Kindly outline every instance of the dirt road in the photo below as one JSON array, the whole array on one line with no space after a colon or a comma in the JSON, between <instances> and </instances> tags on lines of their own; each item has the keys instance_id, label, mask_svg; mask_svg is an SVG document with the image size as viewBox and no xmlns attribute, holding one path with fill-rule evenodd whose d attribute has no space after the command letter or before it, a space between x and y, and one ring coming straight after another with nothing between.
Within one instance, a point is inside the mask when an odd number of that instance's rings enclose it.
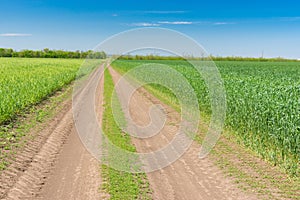
<instances>
[{"instance_id":1,"label":"dirt road","mask_svg":"<svg viewBox=\"0 0 300 200\"><path fill-rule=\"evenodd\" d=\"M98 190L102 182L99 162L94 159L84 147L76 132L73 117L71 100L65 102L63 108L59 114L47 124L34 140L28 142L22 152L19 152L16 158L9 167L0 174L0 198L13 200L21 199L106 199L110 196ZM257 199L256 196L243 193L233 184L231 179L224 177L222 171L217 168L209 157L202 160L198 159L199 148L199 144L193 143L191 147L179 160L167 167L147 174L153 194L153 199L186 199L190 200L195 199ZM133 96L129 107L131 116L141 126L149 124L150 119L148 113L150 107L154 104L161 104L167 114L167 120L163 129L156 135L150 138L144 139L132 138L132 141L137 148L138 152L150 152L160 148L169 143L178 129L178 123L180 119L179 114L168 106L162 103L143 89L139 89ZM99 87L96 101L97 105L102 105L103 78ZM121 76L112 69L110 69L115 84ZM102 117L102 107L98 106L96 111L99 115L97 120L101 121ZM121 104L123 99L121 91L117 91Z\"/></svg>"},{"instance_id":2,"label":"dirt road","mask_svg":"<svg viewBox=\"0 0 300 200\"><path fill-rule=\"evenodd\" d=\"M147 174L153 193L153 199L176 199L181 200L185 199L189 200L226 199L257 199L256 196L243 193L241 190L237 189L230 179L225 177L219 169L215 166L209 157L201 160L198 157L200 146L194 142L186 153L178 160L169 166L154 172L149 173ZM158 134L152 137L145 139L131 138L136 147L138 152L152 152L164 146L170 142L178 130L178 126L180 118L179 114L168 106L163 103L143 89L141 88L133 94L129 107L129 113L131 114L131 118L140 126L147 126L150 122L150 118L148 113L152 105L157 104L162 105L167 115L167 119L164 127ZM121 76L114 70L110 67L110 72L116 85ZM121 104L126 105L126 101L124 97L124 91L117 91ZM123 84L123 90L126 90L125 86Z\"/></svg>"}]
</instances>

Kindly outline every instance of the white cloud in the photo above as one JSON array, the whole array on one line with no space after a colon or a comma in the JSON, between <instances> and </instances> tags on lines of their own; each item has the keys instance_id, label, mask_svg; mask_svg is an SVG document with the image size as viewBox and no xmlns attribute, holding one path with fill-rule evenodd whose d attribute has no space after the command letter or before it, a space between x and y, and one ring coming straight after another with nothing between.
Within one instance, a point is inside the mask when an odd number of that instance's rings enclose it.
<instances>
[{"instance_id":1,"label":"white cloud","mask_svg":"<svg viewBox=\"0 0 300 200\"><path fill-rule=\"evenodd\" d=\"M3 33L5 34L0 34L0 37L21 37L32 36L32 34L17 33Z\"/></svg>"},{"instance_id":2,"label":"white cloud","mask_svg":"<svg viewBox=\"0 0 300 200\"><path fill-rule=\"evenodd\" d=\"M214 22L213 25L225 25L234 24L236 23L230 22Z\"/></svg>"},{"instance_id":3,"label":"white cloud","mask_svg":"<svg viewBox=\"0 0 300 200\"><path fill-rule=\"evenodd\" d=\"M114 17L117 17L119 15L115 13L111 15Z\"/></svg>"},{"instance_id":4,"label":"white cloud","mask_svg":"<svg viewBox=\"0 0 300 200\"><path fill-rule=\"evenodd\" d=\"M186 11L168 11L164 10L166 11L160 10L154 10L152 11L143 11L143 13L156 14L180 14L188 12Z\"/></svg>"},{"instance_id":5,"label":"white cloud","mask_svg":"<svg viewBox=\"0 0 300 200\"><path fill-rule=\"evenodd\" d=\"M157 23L161 24L165 24L178 25L189 25L194 23L190 21L160 21Z\"/></svg>"},{"instance_id":6,"label":"white cloud","mask_svg":"<svg viewBox=\"0 0 300 200\"><path fill-rule=\"evenodd\" d=\"M132 26L147 27L160 26L160 24L154 23L140 22L142 23L135 23L130 24L128 25Z\"/></svg>"},{"instance_id":7,"label":"white cloud","mask_svg":"<svg viewBox=\"0 0 300 200\"><path fill-rule=\"evenodd\" d=\"M144 22L136 23L126 24L124 25L130 26L147 27L154 27L166 25L194 25L198 24L207 25L223 25L236 24L233 22L221 22L203 21L159 21L157 22Z\"/></svg>"}]
</instances>

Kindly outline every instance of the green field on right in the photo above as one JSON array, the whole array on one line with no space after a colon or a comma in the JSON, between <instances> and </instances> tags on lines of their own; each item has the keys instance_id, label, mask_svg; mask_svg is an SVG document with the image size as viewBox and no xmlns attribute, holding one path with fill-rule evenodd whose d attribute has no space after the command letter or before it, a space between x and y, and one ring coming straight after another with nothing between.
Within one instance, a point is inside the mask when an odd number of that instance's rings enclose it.
<instances>
[{"instance_id":1,"label":"green field on right","mask_svg":"<svg viewBox=\"0 0 300 200\"><path fill-rule=\"evenodd\" d=\"M248 147L275 165L279 165L291 175L299 176L300 144L300 62L268 62L246 61L216 61L215 63L221 75L226 91L226 101L227 105L225 126L233 133ZM197 95L201 111L207 115L211 115L211 108L208 90L204 81L200 74L188 62L181 60L120 60L113 61L112 66L122 74L138 66L146 64L157 63L167 65L178 71L187 79L194 89ZM174 102L176 102L176 98L171 91L160 85L156 84L150 84L149 87L162 93ZM144 73L133 73L134 78L142 82L147 81L148 75Z\"/></svg>"}]
</instances>

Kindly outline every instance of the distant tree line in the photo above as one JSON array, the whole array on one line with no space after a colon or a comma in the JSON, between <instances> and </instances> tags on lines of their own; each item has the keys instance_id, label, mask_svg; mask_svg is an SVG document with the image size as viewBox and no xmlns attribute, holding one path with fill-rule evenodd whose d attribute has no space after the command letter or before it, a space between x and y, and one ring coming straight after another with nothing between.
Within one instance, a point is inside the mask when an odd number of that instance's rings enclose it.
<instances>
[{"instance_id":1,"label":"distant tree line","mask_svg":"<svg viewBox=\"0 0 300 200\"><path fill-rule=\"evenodd\" d=\"M149 54L151 55L123 55L119 56L117 55L114 57L116 57L121 60L184 60L186 59L182 57L168 56L163 56L153 55Z\"/></svg>"},{"instance_id":2,"label":"distant tree line","mask_svg":"<svg viewBox=\"0 0 300 200\"><path fill-rule=\"evenodd\" d=\"M229 57L219 57L211 56L210 58L214 61L252 61L269 62L284 62L295 61L299 61L296 59L288 59L280 57L272 58L266 58L260 57L256 58L250 57L233 57L235 56Z\"/></svg>"},{"instance_id":3,"label":"distant tree line","mask_svg":"<svg viewBox=\"0 0 300 200\"><path fill-rule=\"evenodd\" d=\"M27 50L16 51L10 48L0 48L0 57L13 57L36 58L80 58L103 59L108 57L104 51L94 51L90 50L86 51L78 51L80 50L75 51L53 50L46 48L42 50ZM224 57L215 56L201 57L197 57L189 56L191 57L168 56L163 56L155 55L149 54L151 55L114 55L113 57L120 59L127 60L202 60L225 61L260 61L264 62L273 61L300 61L295 59L287 59L279 57L275 58L265 58L261 57L257 58L247 57L238 57L234 56Z\"/></svg>"},{"instance_id":4,"label":"distant tree line","mask_svg":"<svg viewBox=\"0 0 300 200\"><path fill-rule=\"evenodd\" d=\"M204 60L223 61L259 61L263 62L280 61L298 61L300 60L292 59L287 59L279 57L275 58L266 58L258 57L260 58L244 57L234 57L236 56L228 57L209 56L207 57L186 57L166 56L148 55L124 55L120 56L114 56L121 60Z\"/></svg>"},{"instance_id":5,"label":"distant tree line","mask_svg":"<svg viewBox=\"0 0 300 200\"><path fill-rule=\"evenodd\" d=\"M34 58L88 58L103 59L107 57L106 53L102 51L100 52L90 50L86 51L71 51L55 50L51 50L47 48L46 48L42 50L28 50L14 51L13 49L1 48L0 49L0 57L13 57Z\"/></svg>"}]
</instances>

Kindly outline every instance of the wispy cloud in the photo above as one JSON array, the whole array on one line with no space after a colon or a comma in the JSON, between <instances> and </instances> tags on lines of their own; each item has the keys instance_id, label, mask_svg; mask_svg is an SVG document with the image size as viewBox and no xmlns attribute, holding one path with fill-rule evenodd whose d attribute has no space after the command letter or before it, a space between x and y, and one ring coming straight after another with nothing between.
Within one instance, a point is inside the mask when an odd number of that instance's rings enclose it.
<instances>
[{"instance_id":1,"label":"wispy cloud","mask_svg":"<svg viewBox=\"0 0 300 200\"><path fill-rule=\"evenodd\" d=\"M154 27L160 26L160 24L154 23L140 22L141 23L136 23L126 24L130 26L145 27L152 27L156 26Z\"/></svg>"},{"instance_id":2,"label":"wispy cloud","mask_svg":"<svg viewBox=\"0 0 300 200\"><path fill-rule=\"evenodd\" d=\"M214 22L213 25L225 25L236 24L234 22Z\"/></svg>"},{"instance_id":3,"label":"wispy cloud","mask_svg":"<svg viewBox=\"0 0 300 200\"><path fill-rule=\"evenodd\" d=\"M187 21L160 21L157 23L162 24L178 25L189 25L194 23L195 22Z\"/></svg>"},{"instance_id":4,"label":"wispy cloud","mask_svg":"<svg viewBox=\"0 0 300 200\"><path fill-rule=\"evenodd\" d=\"M233 22L220 22L204 21L158 21L160 22L156 22L160 24L173 25L193 25L197 24L208 25L223 25L236 24Z\"/></svg>"},{"instance_id":5,"label":"wispy cloud","mask_svg":"<svg viewBox=\"0 0 300 200\"><path fill-rule=\"evenodd\" d=\"M187 11L179 10L175 11L165 10L154 10L150 11L142 11L143 13L150 14L181 14L189 12Z\"/></svg>"},{"instance_id":6,"label":"wispy cloud","mask_svg":"<svg viewBox=\"0 0 300 200\"><path fill-rule=\"evenodd\" d=\"M194 25L198 24L207 25L224 25L237 24L234 22L223 22L203 21L160 21L156 22L140 22L138 23L124 24L128 26L145 27L156 27L166 25Z\"/></svg>"},{"instance_id":7,"label":"wispy cloud","mask_svg":"<svg viewBox=\"0 0 300 200\"><path fill-rule=\"evenodd\" d=\"M281 21L299 21L300 19L300 17L298 16L294 16L296 17L283 17L277 18Z\"/></svg>"},{"instance_id":8,"label":"wispy cloud","mask_svg":"<svg viewBox=\"0 0 300 200\"><path fill-rule=\"evenodd\" d=\"M0 34L0 37L23 37L32 36L32 34L17 33L2 33L4 34Z\"/></svg>"},{"instance_id":9,"label":"wispy cloud","mask_svg":"<svg viewBox=\"0 0 300 200\"><path fill-rule=\"evenodd\" d=\"M119 15L115 13L111 15L114 17L117 17Z\"/></svg>"}]
</instances>

